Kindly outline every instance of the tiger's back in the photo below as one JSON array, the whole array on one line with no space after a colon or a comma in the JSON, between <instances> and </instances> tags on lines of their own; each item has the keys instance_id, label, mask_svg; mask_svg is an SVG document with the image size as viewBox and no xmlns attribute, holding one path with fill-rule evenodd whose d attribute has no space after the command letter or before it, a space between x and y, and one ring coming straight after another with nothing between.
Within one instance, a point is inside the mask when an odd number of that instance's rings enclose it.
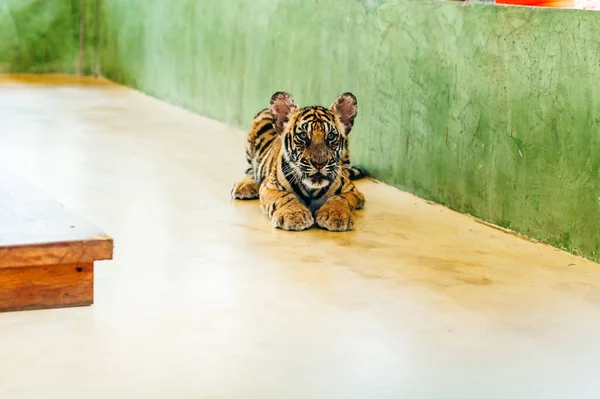
<instances>
[{"instance_id":1,"label":"tiger's back","mask_svg":"<svg viewBox=\"0 0 600 399\"><path fill-rule=\"evenodd\" d=\"M246 147L246 159L249 165L246 174L252 176L259 185L271 171L280 152L281 144L279 136L273 126L274 118L267 108L258 113L253 120L248 136Z\"/></svg>"}]
</instances>

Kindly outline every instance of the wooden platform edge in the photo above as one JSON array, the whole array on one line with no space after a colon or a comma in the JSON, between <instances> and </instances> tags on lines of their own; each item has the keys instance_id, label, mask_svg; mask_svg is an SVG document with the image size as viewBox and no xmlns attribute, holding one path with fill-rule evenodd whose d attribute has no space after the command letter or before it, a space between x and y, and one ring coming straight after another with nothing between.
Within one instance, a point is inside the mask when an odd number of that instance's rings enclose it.
<instances>
[{"instance_id":1,"label":"wooden platform edge","mask_svg":"<svg viewBox=\"0 0 600 399\"><path fill-rule=\"evenodd\" d=\"M18 267L32 267L83 263L92 263L96 261L109 260L113 259L114 242L112 238L107 235L102 235L91 239L53 243L43 243L31 245L19 245L7 247L0 247L0 269Z\"/></svg>"},{"instance_id":2,"label":"wooden platform edge","mask_svg":"<svg viewBox=\"0 0 600 399\"><path fill-rule=\"evenodd\" d=\"M0 312L5 312L85 306L91 306L94 301L94 263L82 263L80 264L69 264L31 267L16 267L0 269Z\"/></svg>"}]
</instances>

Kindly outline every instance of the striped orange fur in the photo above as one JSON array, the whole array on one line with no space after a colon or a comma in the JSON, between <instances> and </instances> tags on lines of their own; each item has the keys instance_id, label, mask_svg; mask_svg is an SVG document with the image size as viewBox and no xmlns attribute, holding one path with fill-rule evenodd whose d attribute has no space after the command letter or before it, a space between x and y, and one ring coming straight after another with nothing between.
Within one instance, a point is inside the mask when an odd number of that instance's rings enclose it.
<instances>
[{"instance_id":1,"label":"striped orange fur","mask_svg":"<svg viewBox=\"0 0 600 399\"><path fill-rule=\"evenodd\" d=\"M348 147L348 137L357 114L357 100L353 94L345 93L339 96L329 108L318 106L298 107L290 93L278 92L272 96L269 109L265 109L255 116L249 132L246 148L246 157L248 164L245 177L234 185L231 196L236 199L259 199L262 211L270 218L274 227L289 230L302 230L312 227L315 223L322 228L332 231L344 231L354 229L354 210L363 208L365 200L363 195L351 181L366 176L364 171L351 165Z\"/></svg>"}]
</instances>

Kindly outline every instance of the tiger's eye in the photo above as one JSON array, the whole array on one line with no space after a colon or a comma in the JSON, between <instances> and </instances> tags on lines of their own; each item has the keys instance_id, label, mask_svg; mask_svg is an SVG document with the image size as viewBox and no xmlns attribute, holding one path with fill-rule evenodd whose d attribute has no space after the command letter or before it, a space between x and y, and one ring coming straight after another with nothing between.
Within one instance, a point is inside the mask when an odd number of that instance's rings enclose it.
<instances>
[{"instance_id":1,"label":"tiger's eye","mask_svg":"<svg viewBox=\"0 0 600 399\"><path fill-rule=\"evenodd\" d=\"M327 137L328 140L332 140L335 139L336 135L334 134L336 133L330 132Z\"/></svg>"},{"instance_id":2,"label":"tiger's eye","mask_svg":"<svg viewBox=\"0 0 600 399\"><path fill-rule=\"evenodd\" d=\"M307 135L305 132L300 132L299 134L298 132L298 137L302 140L306 140L308 136Z\"/></svg>"}]
</instances>

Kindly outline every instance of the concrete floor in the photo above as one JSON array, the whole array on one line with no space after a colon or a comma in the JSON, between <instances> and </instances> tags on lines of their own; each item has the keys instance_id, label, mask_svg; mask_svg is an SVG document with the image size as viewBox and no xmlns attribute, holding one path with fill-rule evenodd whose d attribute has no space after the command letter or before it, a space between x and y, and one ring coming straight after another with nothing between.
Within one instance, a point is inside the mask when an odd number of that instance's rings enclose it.
<instances>
[{"instance_id":1,"label":"concrete floor","mask_svg":"<svg viewBox=\"0 0 600 399\"><path fill-rule=\"evenodd\" d=\"M229 198L230 186L244 174L244 133L109 83L59 78L4 77L0 79L0 164L16 170L115 238L115 260L97 263L95 306L84 308L0 314L0 399L191 398L600 398L600 266L546 246L528 242L375 181L358 182L367 199L366 209L357 213L356 232L337 234L316 230L296 233L274 230L255 202L235 202Z\"/></svg>"}]
</instances>

